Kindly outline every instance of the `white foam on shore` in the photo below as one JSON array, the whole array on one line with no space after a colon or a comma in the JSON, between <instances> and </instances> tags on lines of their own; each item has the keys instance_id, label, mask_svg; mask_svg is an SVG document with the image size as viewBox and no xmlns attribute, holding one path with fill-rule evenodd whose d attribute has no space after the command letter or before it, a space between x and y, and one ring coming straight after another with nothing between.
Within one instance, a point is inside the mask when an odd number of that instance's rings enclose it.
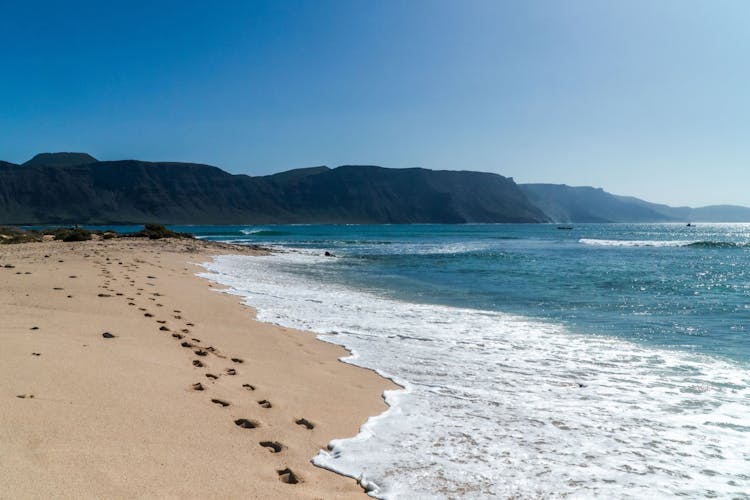
<instances>
[{"instance_id":1,"label":"white foam on shore","mask_svg":"<svg viewBox=\"0 0 750 500\"><path fill-rule=\"evenodd\" d=\"M310 252L276 254L262 257L222 256L205 265L205 277L230 287L256 309L259 320L314 332L323 339L343 345L354 353L346 361L379 371L407 388L386 394L389 412L370 419L355 438L332 441L332 451L323 451L313 460L316 464L362 480L379 498L550 498L567 497L665 498L674 496L750 498L750 373L745 366L684 352L649 348L613 338L573 334L553 324L495 312L402 302L337 284L327 277L335 274L336 261Z\"/></svg>"}]
</instances>

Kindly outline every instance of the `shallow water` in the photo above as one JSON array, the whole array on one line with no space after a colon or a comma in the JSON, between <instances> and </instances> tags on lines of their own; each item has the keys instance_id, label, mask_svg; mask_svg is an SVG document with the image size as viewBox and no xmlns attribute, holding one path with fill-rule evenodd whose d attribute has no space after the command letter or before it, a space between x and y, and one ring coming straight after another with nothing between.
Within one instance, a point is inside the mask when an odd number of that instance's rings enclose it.
<instances>
[{"instance_id":1,"label":"shallow water","mask_svg":"<svg viewBox=\"0 0 750 500\"><path fill-rule=\"evenodd\" d=\"M749 256L750 225L647 225L585 225L563 232L550 225L381 226L290 226L189 228L214 240L270 244L289 251L265 257L223 256L206 265L207 276L230 287L258 310L260 320L311 330L354 351L350 362L376 370L402 384L406 389L387 394L390 411L369 421L358 437L333 442L333 450L316 456L315 463L364 480L376 497L391 498L725 497L750 498L750 343L746 329L750 304ZM336 257L322 257L327 249Z\"/></svg>"}]
</instances>

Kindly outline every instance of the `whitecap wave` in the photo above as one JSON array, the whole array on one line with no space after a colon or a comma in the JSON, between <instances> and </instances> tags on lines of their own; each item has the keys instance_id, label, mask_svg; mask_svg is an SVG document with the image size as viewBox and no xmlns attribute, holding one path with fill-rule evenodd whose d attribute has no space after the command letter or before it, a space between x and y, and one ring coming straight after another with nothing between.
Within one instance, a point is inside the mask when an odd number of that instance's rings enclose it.
<instances>
[{"instance_id":1,"label":"whitecap wave","mask_svg":"<svg viewBox=\"0 0 750 500\"><path fill-rule=\"evenodd\" d=\"M678 247L689 246L698 243L697 241L677 240L614 240L581 238L583 239L579 239L579 243L587 245L597 246L620 247Z\"/></svg>"}]
</instances>

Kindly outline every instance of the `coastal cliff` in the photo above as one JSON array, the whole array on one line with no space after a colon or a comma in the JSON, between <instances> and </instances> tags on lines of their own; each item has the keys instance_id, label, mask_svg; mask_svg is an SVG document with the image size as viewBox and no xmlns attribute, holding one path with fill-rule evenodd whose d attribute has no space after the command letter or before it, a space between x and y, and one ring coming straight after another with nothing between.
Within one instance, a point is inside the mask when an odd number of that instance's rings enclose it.
<instances>
[{"instance_id":1,"label":"coastal cliff","mask_svg":"<svg viewBox=\"0 0 750 500\"><path fill-rule=\"evenodd\" d=\"M168 224L261 224L316 223L352 224L415 223L526 223L549 222L571 223L656 222L750 222L750 207L720 205L697 208L669 206L645 201L634 197L615 195L598 188L555 184L516 184L512 178L486 172L434 170L419 168L396 169L361 165L348 165L331 169L325 166L297 169L266 176L234 175L213 166L193 163L151 162L134 160L100 161L85 153L41 153L21 165L0 161L0 224L137 224L155 221Z\"/></svg>"},{"instance_id":2,"label":"coastal cliff","mask_svg":"<svg viewBox=\"0 0 750 500\"><path fill-rule=\"evenodd\" d=\"M213 166L188 163L148 162L132 160L116 161L98 161L86 154L63 153L38 155L23 165L5 164L0 167L0 222L7 224L84 223L89 224L136 223L155 221L172 224L331 223L454 223L477 222L547 222L545 214L530 202L512 179L489 173L462 171L436 171L424 169L390 169L373 166L344 166L333 169L322 167L294 170L268 176L233 175Z\"/></svg>"}]
</instances>

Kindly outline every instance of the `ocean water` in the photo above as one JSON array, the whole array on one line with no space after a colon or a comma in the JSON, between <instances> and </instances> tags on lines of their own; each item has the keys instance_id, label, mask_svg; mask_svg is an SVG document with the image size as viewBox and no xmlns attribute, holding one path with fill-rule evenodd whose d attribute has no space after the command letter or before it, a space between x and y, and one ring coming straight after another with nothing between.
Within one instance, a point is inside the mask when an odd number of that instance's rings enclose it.
<instances>
[{"instance_id":1,"label":"ocean water","mask_svg":"<svg viewBox=\"0 0 750 500\"><path fill-rule=\"evenodd\" d=\"M316 332L322 339L345 346L353 353L345 361L376 370L405 388L385 394L390 410L369 420L356 437L337 440L313 459L316 464L359 479L377 498L750 498L750 224L699 224L577 225L571 231L545 225L288 226L180 227L207 239L269 245L280 251L265 257L223 256L205 264L205 277L228 286L258 311L260 320Z\"/></svg>"}]
</instances>

